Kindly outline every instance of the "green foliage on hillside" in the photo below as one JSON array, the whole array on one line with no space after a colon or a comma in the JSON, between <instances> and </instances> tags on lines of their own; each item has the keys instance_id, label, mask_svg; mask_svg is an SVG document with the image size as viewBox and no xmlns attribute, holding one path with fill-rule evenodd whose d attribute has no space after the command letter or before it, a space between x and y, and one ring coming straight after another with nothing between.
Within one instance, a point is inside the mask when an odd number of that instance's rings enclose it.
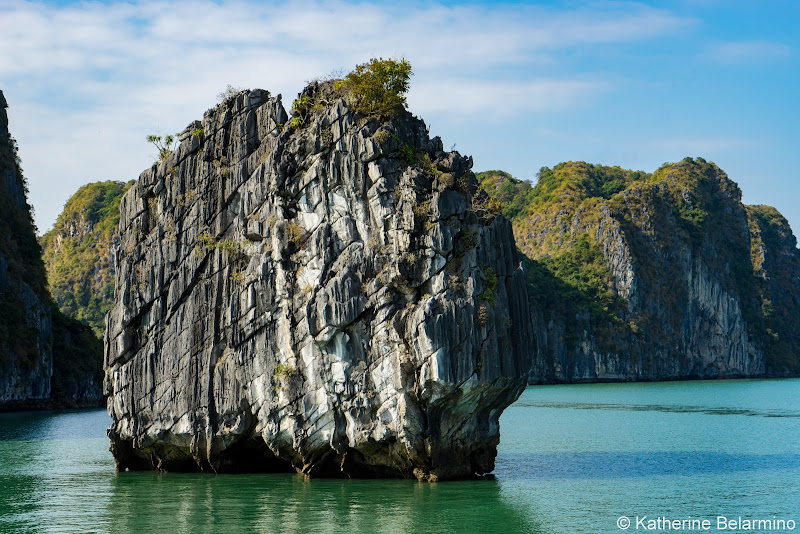
<instances>
[{"instance_id":1,"label":"green foliage on hillside","mask_svg":"<svg viewBox=\"0 0 800 534\"><path fill-rule=\"evenodd\" d=\"M670 204L674 217L691 240L692 246L699 247L708 231L713 229L705 223L714 225L724 219L712 217L712 213L720 215L728 208L739 205L741 198L741 192L736 184L728 179L726 174L714 164L702 158L693 159L688 157L679 162L663 165L653 173L650 182L662 184L666 193L665 200Z\"/></svg>"},{"instance_id":2,"label":"green foliage on hillside","mask_svg":"<svg viewBox=\"0 0 800 534\"><path fill-rule=\"evenodd\" d=\"M482 171L475 174L480 186L490 197L501 205L502 213L508 218L512 220L518 216L527 213L532 201L534 190L530 182L517 179L505 171L498 170Z\"/></svg>"},{"instance_id":3,"label":"green foliage on hillside","mask_svg":"<svg viewBox=\"0 0 800 534\"><path fill-rule=\"evenodd\" d=\"M607 199L629 187L637 181L641 182L650 178L649 174L642 171L632 171L614 167L588 164L584 162L566 162L557 165L551 169L547 167L541 168L537 176L538 180L532 198L535 205L540 205L551 202L578 201L588 198L600 198Z\"/></svg>"},{"instance_id":4,"label":"green foliage on hillside","mask_svg":"<svg viewBox=\"0 0 800 534\"><path fill-rule=\"evenodd\" d=\"M586 234L578 237L571 247L561 250L558 254L537 260L525 258L529 287L529 296L536 309L549 311L562 319L566 328L568 341L574 341L578 323L576 316L588 313L587 326L591 326L596 333L602 333L601 343L608 341L611 327L623 328L625 324L621 317L625 307L625 301L609 288L611 274L600 249Z\"/></svg>"},{"instance_id":5,"label":"green foliage on hillside","mask_svg":"<svg viewBox=\"0 0 800 534\"><path fill-rule=\"evenodd\" d=\"M574 304L579 308L589 309L597 316L606 315L610 312L615 311L620 303L618 297L608 289L611 273L597 244L590 240L587 234L578 237L570 249L564 250L561 254L541 259L541 264L554 274L557 279L561 280L568 289L565 293L561 292L561 298Z\"/></svg>"},{"instance_id":6,"label":"green foliage on hillside","mask_svg":"<svg viewBox=\"0 0 800 534\"><path fill-rule=\"evenodd\" d=\"M696 256L702 257L707 266L731 293L739 295L741 309L751 335L756 339L764 338L764 326L759 303L761 290L757 280L751 255L751 236L733 230L739 228L748 227L746 211L741 203L741 190L718 166L701 158L687 158L679 162L662 165L652 176L651 181L660 188L661 202L665 203L683 233L681 241L689 245Z\"/></svg>"},{"instance_id":7,"label":"green foliage on hillside","mask_svg":"<svg viewBox=\"0 0 800 534\"><path fill-rule=\"evenodd\" d=\"M567 337L573 338L578 325L576 317L589 315L586 319L595 332L611 335L611 326L624 327L622 317L626 304L611 288L611 273L597 244L585 231L575 235L563 232L559 217L571 224L578 209L588 221L597 219L595 198L608 199L628 185L649 179L649 174L579 162L560 163L552 169L545 167L540 170L536 184L516 179L506 172L497 170L483 172L475 174L482 189L494 200L500 204L503 212L512 222L518 246L526 257L531 299L537 309L547 311L561 317L567 329Z\"/></svg>"},{"instance_id":8,"label":"green foliage on hillside","mask_svg":"<svg viewBox=\"0 0 800 534\"><path fill-rule=\"evenodd\" d=\"M536 259L557 255L562 248L571 246L576 234L586 233L586 227L599 224L600 219L608 215L608 207L603 204L626 189L650 180L650 175L643 172L577 162L565 162L552 168L544 167L538 172L536 185L520 180L502 171L487 171L476 174L481 188L487 192L491 199L499 203L504 214L512 220L519 249L531 258ZM581 228L564 232L575 223L578 214Z\"/></svg>"},{"instance_id":9,"label":"green foliage on hillside","mask_svg":"<svg viewBox=\"0 0 800 534\"><path fill-rule=\"evenodd\" d=\"M563 162L552 168L542 167L537 175L536 185L515 178L503 171L496 170L480 172L476 176L482 188L495 200L501 203L505 215L511 219L522 217L541 212L542 207L552 204L564 204L573 206L588 198L610 198L636 182L641 182L649 179L650 174L640 171L631 171L615 167L588 164L584 162Z\"/></svg>"},{"instance_id":10,"label":"green foliage on hillside","mask_svg":"<svg viewBox=\"0 0 800 534\"><path fill-rule=\"evenodd\" d=\"M131 184L110 181L89 184L79 189L67 202L53 229L45 234L41 240L52 295L62 312L67 316L88 324L98 335L102 336L105 315L112 305L115 281L111 257L118 234L120 200Z\"/></svg>"}]
</instances>

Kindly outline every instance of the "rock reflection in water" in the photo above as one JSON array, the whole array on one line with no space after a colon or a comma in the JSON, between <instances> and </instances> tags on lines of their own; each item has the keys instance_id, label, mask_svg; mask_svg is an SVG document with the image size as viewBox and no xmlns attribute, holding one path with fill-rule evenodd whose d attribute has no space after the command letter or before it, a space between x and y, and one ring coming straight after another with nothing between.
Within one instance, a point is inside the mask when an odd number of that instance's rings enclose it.
<instances>
[{"instance_id":1,"label":"rock reflection in water","mask_svg":"<svg viewBox=\"0 0 800 534\"><path fill-rule=\"evenodd\" d=\"M147 472L128 472L117 475L112 487L110 507L114 512L110 525L113 531L161 532L166 528L180 532L202 533L207 532L379 532L538 532L527 513L510 505L502 499L499 483L492 479L430 484L401 480L309 480L299 475L272 474L255 475L161 474ZM164 525L164 518L171 518L170 526Z\"/></svg>"}]
</instances>

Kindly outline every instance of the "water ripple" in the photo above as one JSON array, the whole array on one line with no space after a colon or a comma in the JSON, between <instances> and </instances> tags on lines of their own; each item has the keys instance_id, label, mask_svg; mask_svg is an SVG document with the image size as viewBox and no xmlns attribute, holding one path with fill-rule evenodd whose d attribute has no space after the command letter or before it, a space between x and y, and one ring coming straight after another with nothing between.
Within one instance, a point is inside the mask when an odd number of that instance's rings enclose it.
<instances>
[{"instance_id":1,"label":"water ripple","mask_svg":"<svg viewBox=\"0 0 800 534\"><path fill-rule=\"evenodd\" d=\"M800 469L800 454L734 454L709 451L672 451L604 452L560 452L525 454L502 454L497 458L495 474L499 480L518 479L573 479L662 477L666 476L724 474L747 471Z\"/></svg>"},{"instance_id":2,"label":"water ripple","mask_svg":"<svg viewBox=\"0 0 800 534\"><path fill-rule=\"evenodd\" d=\"M519 401L514 404L514 408L547 408L593 410L614 410L618 411L684 413L715 415L735 415L772 418L800 418L800 412L784 410L776 410L752 409L728 407L717 407L684 405L630 404L596 403L555 402L537 401Z\"/></svg>"}]
</instances>

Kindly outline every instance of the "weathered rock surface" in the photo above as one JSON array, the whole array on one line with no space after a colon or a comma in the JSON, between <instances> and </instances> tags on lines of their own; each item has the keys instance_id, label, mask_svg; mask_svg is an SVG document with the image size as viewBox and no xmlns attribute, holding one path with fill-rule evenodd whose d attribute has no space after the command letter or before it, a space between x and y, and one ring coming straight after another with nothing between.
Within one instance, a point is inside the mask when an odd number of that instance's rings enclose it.
<instances>
[{"instance_id":1,"label":"weathered rock surface","mask_svg":"<svg viewBox=\"0 0 800 534\"><path fill-rule=\"evenodd\" d=\"M517 257L511 226L504 217L473 209L471 160L442 150L441 139L430 139L423 122L406 113L386 123L357 116L324 85L311 84L304 92L316 106L302 129L291 129L280 98L261 90L243 92L212 109L183 132L179 148L164 162L144 172L122 201L116 302L107 319L105 366L112 449L119 469L246 471L294 469L307 475L416 477L428 481L491 472L499 439L498 416L525 388L533 350L524 273Z\"/></svg>"},{"instance_id":2,"label":"weathered rock surface","mask_svg":"<svg viewBox=\"0 0 800 534\"><path fill-rule=\"evenodd\" d=\"M761 328L763 332L765 369L767 376L800 376L800 329L797 322L800 317L800 251L797 246L797 240L785 218L774 207L762 205L746 206L748 221L752 267L757 280L758 302L761 308Z\"/></svg>"}]
</instances>

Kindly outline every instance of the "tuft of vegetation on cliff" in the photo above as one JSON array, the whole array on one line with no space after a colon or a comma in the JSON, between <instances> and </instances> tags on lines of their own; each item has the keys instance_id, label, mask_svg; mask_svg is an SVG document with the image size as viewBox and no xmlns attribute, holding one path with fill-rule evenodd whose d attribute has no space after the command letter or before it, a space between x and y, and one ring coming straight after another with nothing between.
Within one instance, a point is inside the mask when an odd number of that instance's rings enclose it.
<instances>
[{"instance_id":1,"label":"tuft of vegetation on cliff","mask_svg":"<svg viewBox=\"0 0 800 534\"><path fill-rule=\"evenodd\" d=\"M410 78L413 74L411 65L407 60L379 59L372 58L368 63L359 65L342 80L337 80L334 87L338 90L343 90L351 102L356 113L382 115L388 117L395 116L406 108L406 94L410 87Z\"/></svg>"},{"instance_id":2,"label":"tuft of vegetation on cliff","mask_svg":"<svg viewBox=\"0 0 800 534\"><path fill-rule=\"evenodd\" d=\"M378 58L373 58L369 62L359 65L343 78L329 78L315 80L308 85L293 103L291 109L292 119L288 122L291 128L298 129L308 126L313 122L313 118L324 111L340 98L344 99L355 112L365 117L388 119L396 117L406 110L406 94L410 86L410 79L413 73L410 63L404 59L399 60Z\"/></svg>"},{"instance_id":3,"label":"tuft of vegetation on cliff","mask_svg":"<svg viewBox=\"0 0 800 534\"><path fill-rule=\"evenodd\" d=\"M89 325L98 336L102 336L105 327L103 319L113 303L115 274L114 251L119 242L118 228L120 215L119 208L121 198L134 182L105 181L88 184L80 188L67 202L54 227L41 238L44 260L52 294L60 309L65 315Z\"/></svg>"}]
</instances>

